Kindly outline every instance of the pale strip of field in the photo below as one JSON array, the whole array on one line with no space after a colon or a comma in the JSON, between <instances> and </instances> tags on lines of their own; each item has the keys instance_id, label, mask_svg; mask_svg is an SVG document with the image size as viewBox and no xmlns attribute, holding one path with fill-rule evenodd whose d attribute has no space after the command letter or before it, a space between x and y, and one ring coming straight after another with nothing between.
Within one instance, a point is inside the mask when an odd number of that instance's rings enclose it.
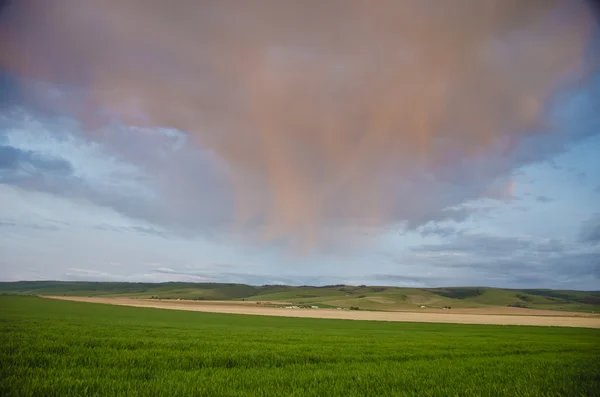
<instances>
[{"instance_id":1,"label":"pale strip of field","mask_svg":"<svg viewBox=\"0 0 600 397\"><path fill-rule=\"evenodd\" d=\"M331 309L292 309L273 307L265 307L243 302L210 302L202 301L198 302L166 301L159 301L146 299L51 296L45 298L75 301L139 307L219 313L292 317L361 320L407 322L448 323L472 324L513 325L549 326L593 328L600 328L600 317L575 317L556 315L556 316L472 314L458 313L404 312L351 311Z\"/></svg>"}]
</instances>

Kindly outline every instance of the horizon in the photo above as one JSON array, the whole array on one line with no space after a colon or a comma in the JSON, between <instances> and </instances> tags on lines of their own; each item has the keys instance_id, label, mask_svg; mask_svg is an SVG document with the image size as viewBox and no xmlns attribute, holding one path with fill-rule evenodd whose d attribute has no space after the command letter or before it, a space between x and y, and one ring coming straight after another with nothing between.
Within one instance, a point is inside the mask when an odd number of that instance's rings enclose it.
<instances>
[{"instance_id":1,"label":"horizon","mask_svg":"<svg viewBox=\"0 0 600 397\"><path fill-rule=\"evenodd\" d=\"M300 284L296 285L288 284L253 284L220 282L215 281L207 282L181 281L156 281L152 282L126 281L105 281L65 280L20 280L16 281L0 281L0 284L33 283L43 283L47 282L66 283L119 284L150 284L154 285L159 284L201 284L205 285L209 284L226 285L245 285L253 287L269 287L314 288L318 289L322 288L345 287L362 287L369 288L374 287L408 289L419 289L423 290L434 289L490 289L513 290L517 291L536 290L563 291L567 292L572 291L577 292L600 293L600 290L563 289L531 288L524 287L522 288L512 288L494 287L482 285L473 286L469 285L451 285L431 287L405 287L380 284L376 285L356 284L338 284L316 285L310 285Z\"/></svg>"},{"instance_id":2,"label":"horizon","mask_svg":"<svg viewBox=\"0 0 600 397\"><path fill-rule=\"evenodd\" d=\"M0 276L1 281L53 279L57 281L148 282L219 282L253 285L380 285L411 288L434 288L441 285L487 286L491 288L593 291L600 283L600 84L600 19L592 1L482 1L432 4L415 1L329 1L181 2L177 8L157 3L141 7L135 1L33 0L0 3Z\"/></svg>"}]
</instances>

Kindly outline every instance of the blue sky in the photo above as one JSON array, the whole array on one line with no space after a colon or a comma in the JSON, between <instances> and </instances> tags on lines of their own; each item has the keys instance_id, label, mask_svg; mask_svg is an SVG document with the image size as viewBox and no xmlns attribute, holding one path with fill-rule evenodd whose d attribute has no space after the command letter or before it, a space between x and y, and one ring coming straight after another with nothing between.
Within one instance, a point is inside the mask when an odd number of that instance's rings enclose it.
<instances>
[{"instance_id":1,"label":"blue sky","mask_svg":"<svg viewBox=\"0 0 600 397\"><path fill-rule=\"evenodd\" d=\"M508 24L492 19L479 30L463 29L463 21L487 15L477 7L457 8L449 18L438 21L433 9L387 4L385 10L345 7L343 17L334 3L324 9L308 4L299 18L295 6L187 5L180 11L148 8L141 17L134 12L136 2L62 2L69 7L65 14L50 13L42 24L35 16L45 2L11 6L0 15L1 37L13 44L10 57L0 56L0 280L198 281L303 284L369 284L430 287L468 285L523 288L599 289L600 271L600 76L598 72L597 27L584 3L567 11L553 1L539 8L504 4ZM154 36L147 32L176 19L180 26L169 35ZM408 19L402 32L386 14ZM296 18L314 20L309 32ZM219 24L200 23L208 12ZM457 51L440 51L450 42ZM276 18L267 29L264 18Z\"/></svg>"}]
</instances>

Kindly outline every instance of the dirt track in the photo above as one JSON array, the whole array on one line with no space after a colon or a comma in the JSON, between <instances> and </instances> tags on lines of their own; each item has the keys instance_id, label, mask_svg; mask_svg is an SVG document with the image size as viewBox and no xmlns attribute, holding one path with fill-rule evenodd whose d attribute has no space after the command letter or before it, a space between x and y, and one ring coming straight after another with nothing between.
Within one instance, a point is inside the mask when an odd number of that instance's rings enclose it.
<instances>
[{"instance_id":1,"label":"dirt track","mask_svg":"<svg viewBox=\"0 0 600 397\"><path fill-rule=\"evenodd\" d=\"M253 302L160 301L145 299L49 296L45 298L86 302L141 307L205 312L258 315L292 317L382 321L475 324L516 325L551 326L594 328L600 328L600 316L584 315L571 316L567 314L557 313L553 316L545 315L523 315L519 311L519 315L495 314L491 309L489 314L422 312L392 312L352 311L329 309L292 309L258 306Z\"/></svg>"}]
</instances>

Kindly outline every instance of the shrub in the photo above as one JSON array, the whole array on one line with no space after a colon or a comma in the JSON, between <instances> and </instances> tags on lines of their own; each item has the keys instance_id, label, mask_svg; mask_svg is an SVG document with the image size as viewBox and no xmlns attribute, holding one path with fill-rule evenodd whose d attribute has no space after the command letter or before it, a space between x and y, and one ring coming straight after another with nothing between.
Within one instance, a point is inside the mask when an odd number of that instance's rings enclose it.
<instances>
[{"instance_id":1,"label":"shrub","mask_svg":"<svg viewBox=\"0 0 600 397\"><path fill-rule=\"evenodd\" d=\"M516 302L516 303L509 304L506 306L512 307L527 308L527 307L524 303L520 302Z\"/></svg>"},{"instance_id":2,"label":"shrub","mask_svg":"<svg viewBox=\"0 0 600 397\"><path fill-rule=\"evenodd\" d=\"M518 294L516 296L523 301L527 302L531 302L533 300L530 296L526 295Z\"/></svg>"}]
</instances>

